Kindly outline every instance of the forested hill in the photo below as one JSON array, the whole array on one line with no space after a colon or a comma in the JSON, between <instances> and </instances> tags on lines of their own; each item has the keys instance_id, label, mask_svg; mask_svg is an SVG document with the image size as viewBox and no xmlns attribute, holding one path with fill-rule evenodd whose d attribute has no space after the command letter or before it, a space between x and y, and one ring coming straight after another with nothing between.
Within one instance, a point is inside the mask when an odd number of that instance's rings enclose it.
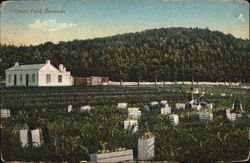
<instances>
[{"instance_id":1,"label":"forested hill","mask_svg":"<svg viewBox=\"0 0 250 163\"><path fill-rule=\"evenodd\" d=\"M1 76L4 77L5 72L4 70L12 66L17 61L21 64L40 63L44 63L46 59L50 59L53 65L57 67L59 63L63 63L67 69L71 71L74 76L87 76L92 75L105 76L109 76L111 80L120 80L121 78L125 81L135 81L139 80L150 81L158 80L179 81L191 81L192 79L202 81L241 81L250 82L250 55L249 40L244 40L236 38L231 35L226 35L220 32L207 29L189 28L162 28L160 29L154 29L141 32L124 34L115 36L88 40L76 40L69 42L62 42L55 44L49 42L36 46L22 46L20 47L1 45L0 49L1 67Z\"/></svg>"}]
</instances>

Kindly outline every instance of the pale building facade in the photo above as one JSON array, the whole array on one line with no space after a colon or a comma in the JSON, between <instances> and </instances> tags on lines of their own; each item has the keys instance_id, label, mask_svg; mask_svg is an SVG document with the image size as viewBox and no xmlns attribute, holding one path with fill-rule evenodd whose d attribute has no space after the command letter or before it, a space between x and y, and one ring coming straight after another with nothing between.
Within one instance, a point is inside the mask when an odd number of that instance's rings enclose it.
<instances>
[{"instance_id":1,"label":"pale building facade","mask_svg":"<svg viewBox=\"0 0 250 163\"><path fill-rule=\"evenodd\" d=\"M40 64L20 65L17 61L14 66L10 68L5 71L6 77L5 85L8 86L69 86L73 85L73 77L72 77L70 72L65 70L67 69L61 64L59 65L59 69L55 68L50 62L50 60L47 60L45 64Z\"/></svg>"}]
</instances>

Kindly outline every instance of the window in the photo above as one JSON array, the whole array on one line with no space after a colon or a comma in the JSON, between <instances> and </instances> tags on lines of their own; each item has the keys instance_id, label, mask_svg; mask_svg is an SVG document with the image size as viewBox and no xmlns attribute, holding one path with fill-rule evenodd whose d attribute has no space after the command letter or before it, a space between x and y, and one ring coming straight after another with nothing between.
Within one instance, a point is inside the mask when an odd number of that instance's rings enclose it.
<instances>
[{"instance_id":1,"label":"window","mask_svg":"<svg viewBox=\"0 0 250 163\"><path fill-rule=\"evenodd\" d=\"M21 83L23 79L22 78L22 74L20 74L20 81Z\"/></svg>"},{"instance_id":2,"label":"window","mask_svg":"<svg viewBox=\"0 0 250 163\"><path fill-rule=\"evenodd\" d=\"M58 82L61 83L62 83L62 75L58 75Z\"/></svg>"},{"instance_id":3,"label":"window","mask_svg":"<svg viewBox=\"0 0 250 163\"><path fill-rule=\"evenodd\" d=\"M8 80L10 83L11 81L11 75L9 73Z\"/></svg>"},{"instance_id":4,"label":"window","mask_svg":"<svg viewBox=\"0 0 250 163\"><path fill-rule=\"evenodd\" d=\"M32 82L35 82L35 74L32 74Z\"/></svg>"},{"instance_id":5,"label":"window","mask_svg":"<svg viewBox=\"0 0 250 163\"><path fill-rule=\"evenodd\" d=\"M49 83L51 82L51 74L46 74L46 82Z\"/></svg>"}]
</instances>

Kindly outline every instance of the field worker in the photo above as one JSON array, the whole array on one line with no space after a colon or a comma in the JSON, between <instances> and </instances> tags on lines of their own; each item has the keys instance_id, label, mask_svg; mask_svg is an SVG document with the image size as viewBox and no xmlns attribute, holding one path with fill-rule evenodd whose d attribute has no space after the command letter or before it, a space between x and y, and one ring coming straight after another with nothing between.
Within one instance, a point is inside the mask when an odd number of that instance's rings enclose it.
<instances>
[{"instance_id":1,"label":"field worker","mask_svg":"<svg viewBox=\"0 0 250 163\"><path fill-rule=\"evenodd\" d=\"M244 112L242 108L242 106L239 100L237 99L236 99L232 107L232 110L229 112L239 114L245 113Z\"/></svg>"},{"instance_id":2,"label":"field worker","mask_svg":"<svg viewBox=\"0 0 250 163\"><path fill-rule=\"evenodd\" d=\"M189 91L187 92L188 96L188 101L191 102L194 98L193 88L191 87Z\"/></svg>"}]
</instances>

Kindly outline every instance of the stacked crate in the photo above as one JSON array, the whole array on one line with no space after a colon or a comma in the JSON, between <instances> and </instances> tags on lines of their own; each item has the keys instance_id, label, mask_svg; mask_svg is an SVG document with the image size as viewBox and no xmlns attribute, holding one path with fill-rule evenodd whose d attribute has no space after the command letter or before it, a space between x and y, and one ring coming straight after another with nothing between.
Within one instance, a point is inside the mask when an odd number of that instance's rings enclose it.
<instances>
[{"instance_id":1,"label":"stacked crate","mask_svg":"<svg viewBox=\"0 0 250 163\"><path fill-rule=\"evenodd\" d=\"M169 122L171 126L177 126L179 122L179 116L175 114L170 114L169 117Z\"/></svg>"},{"instance_id":2,"label":"stacked crate","mask_svg":"<svg viewBox=\"0 0 250 163\"><path fill-rule=\"evenodd\" d=\"M199 117L199 120L202 121L212 121L213 119L213 113L205 112L200 112L198 113Z\"/></svg>"},{"instance_id":3,"label":"stacked crate","mask_svg":"<svg viewBox=\"0 0 250 163\"><path fill-rule=\"evenodd\" d=\"M171 107L165 107L161 108L161 114L166 115L171 114Z\"/></svg>"},{"instance_id":4,"label":"stacked crate","mask_svg":"<svg viewBox=\"0 0 250 163\"><path fill-rule=\"evenodd\" d=\"M28 143L28 129L23 129L19 130L20 134L19 133L20 137L20 142L22 147L27 147Z\"/></svg>"},{"instance_id":5,"label":"stacked crate","mask_svg":"<svg viewBox=\"0 0 250 163\"><path fill-rule=\"evenodd\" d=\"M34 129L36 130L31 130L32 145L35 147L37 147L41 146L41 133L39 129Z\"/></svg>"},{"instance_id":6,"label":"stacked crate","mask_svg":"<svg viewBox=\"0 0 250 163\"><path fill-rule=\"evenodd\" d=\"M233 122L233 121L237 120L235 119L237 118L235 113L231 113L230 111L232 111L230 109L226 109L226 116L228 120Z\"/></svg>"},{"instance_id":7,"label":"stacked crate","mask_svg":"<svg viewBox=\"0 0 250 163\"><path fill-rule=\"evenodd\" d=\"M146 139L139 138L138 141L138 160L152 160L154 157L155 141L155 136L153 136L153 137Z\"/></svg>"}]
</instances>

